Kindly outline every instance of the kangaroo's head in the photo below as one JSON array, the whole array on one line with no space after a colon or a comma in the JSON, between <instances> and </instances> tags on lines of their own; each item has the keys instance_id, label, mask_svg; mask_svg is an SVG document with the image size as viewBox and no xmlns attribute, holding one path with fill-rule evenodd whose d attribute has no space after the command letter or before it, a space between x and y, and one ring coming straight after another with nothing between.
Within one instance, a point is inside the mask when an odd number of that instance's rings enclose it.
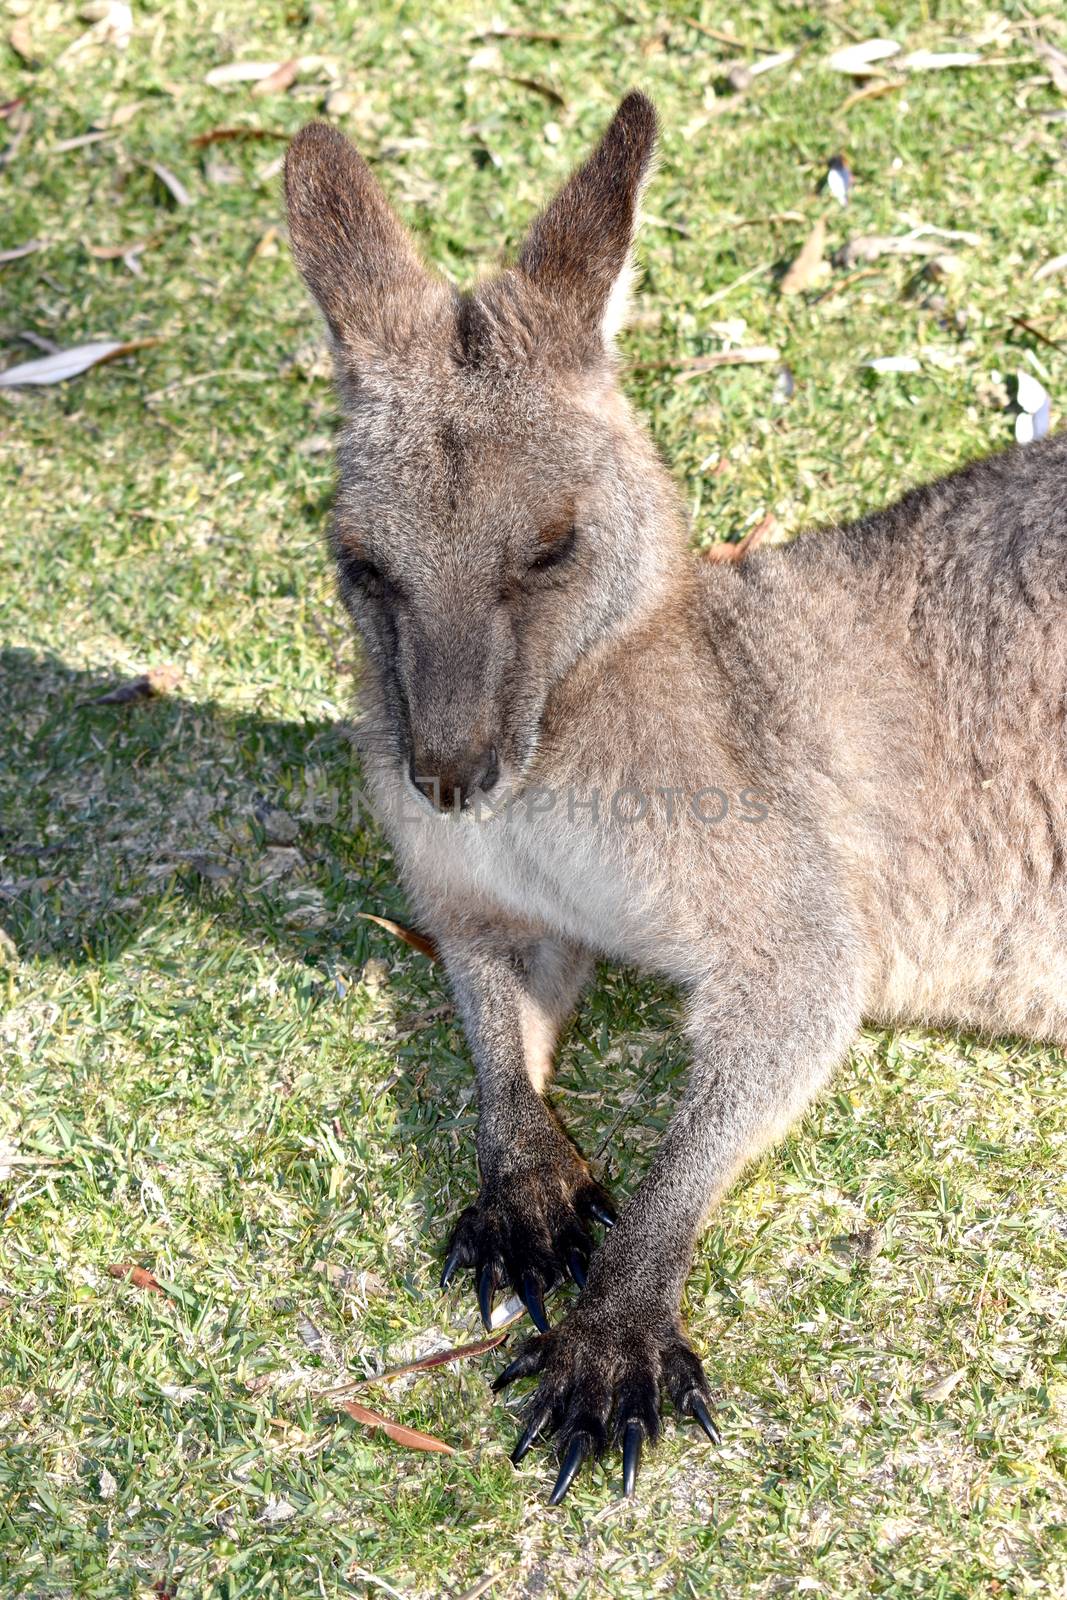
<instances>
[{"instance_id":1,"label":"kangaroo's head","mask_svg":"<svg viewBox=\"0 0 1067 1600\"><path fill-rule=\"evenodd\" d=\"M655 143L656 115L648 99L634 92L624 100L594 153L532 225L515 265L464 293L428 272L364 160L335 128L312 123L292 141L285 170L293 254L329 326L346 420L339 442L339 483L332 538L343 595L377 676L391 753L443 808L503 781L518 787L537 749L547 701L582 656L647 616L664 592L677 556L677 524L669 486L650 444L616 386L611 342L624 306L638 199Z\"/></svg>"}]
</instances>

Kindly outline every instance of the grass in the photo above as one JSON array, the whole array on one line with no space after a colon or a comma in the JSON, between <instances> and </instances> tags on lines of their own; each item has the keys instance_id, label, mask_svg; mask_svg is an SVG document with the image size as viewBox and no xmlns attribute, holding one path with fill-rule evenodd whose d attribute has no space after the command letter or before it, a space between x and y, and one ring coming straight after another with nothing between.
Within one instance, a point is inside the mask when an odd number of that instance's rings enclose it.
<instances>
[{"instance_id":1,"label":"grass","mask_svg":"<svg viewBox=\"0 0 1067 1600\"><path fill-rule=\"evenodd\" d=\"M513 1414L487 1388L499 1356L363 1392L360 1398L456 1445L453 1457L413 1455L355 1426L323 1391L476 1331L471 1294L436 1291L441 1242L475 1185L471 1073L435 970L357 916L364 909L404 916L387 847L363 814L346 737L350 650L322 550L333 404L317 329L280 237L279 142L190 143L216 125L295 130L334 88L350 94L339 120L373 159L439 268L464 279L496 261L633 81L655 94L665 128L626 382L687 491L697 543L736 537L770 511L782 532L854 514L1012 437L1005 377L1025 369L1067 394L1065 279L1032 274L1067 238L1062 102L1029 48L1021 3L979 47L995 66L930 73L844 110L852 84L824 68L830 50L875 33L942 50L998 18L964 3L704 5L697 20L743 34L750 59L792 46L802 54L733 96L723 82L738 53L645 1L495 7L506 25L568 35L564 42L504 38L478 68L490 11L382 0L363 7L161 1L137 10L132 42L69 48L89 26L69 7L14 0L2 30L28 23L36 66L0 44L4 98L27 100L8 123L0 249L42 238L42 250L1 267L3 365L28 358L27 331L65 345L100 336L162 341L55 389L0 391L0 760L3 1015L0 1019L0 1592L6 1597L443 1595L964 1597L1053 1595L1067 1582L1067 1101L1062 1057L1034 1047L914 1033L864 1035L832 1091L726 1201L701 1248L688 1293L689 1322L719 1396L727 1440L719 1453L670 1425L632 1506L618 1501L617 1462L587 1475L558 1514L546 1511L544 1457L512 1471ZM558 1099L576 1135L625 1193L664 1124L684 1064L670 995L605 970L563 1049ZM775 281L822 213L831 246L921 221L977 234L941 282L892 257L861 278L838 269L793 299ZM730 369L682 381L663 361L718 349L728 339L778 345L796 380L791 402L774 398L775 366ZM315 55L288 95L204 85L220 62ZM164 662L182 670L173 695L127 707L85 705L107 686ZM821 189L827 157L845 148L858 181L847 213ZM107 1267L133 1261L154 1270L165 1297L114 1280ZM887 353L919 356L921 374L874 376L861 363ZM148 239L139 276L95 248ZM150 163L177 174L192 202L176 207ZM1047 6L1046 36L1067 47L1067 30ZM107 137L63 151L93 127Z\"/></svg>"}]
</instances>

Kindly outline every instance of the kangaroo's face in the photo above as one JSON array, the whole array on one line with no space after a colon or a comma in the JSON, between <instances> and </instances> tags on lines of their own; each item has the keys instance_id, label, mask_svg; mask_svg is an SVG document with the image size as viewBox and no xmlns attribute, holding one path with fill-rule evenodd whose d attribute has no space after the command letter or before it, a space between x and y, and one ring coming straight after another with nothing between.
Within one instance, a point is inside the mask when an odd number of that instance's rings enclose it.
<instances>
[{"instance_id":1,"label":"kangaroo's face","mask_svg":"<svg viewBox=\"0 0 1067 1600\"><path fill-rule=\"evenodd\" d=\"M627 272L639 188L651 154L656 124L649 103L634 95L625 100L597 151L534 225L515 267L465 295L429 276L362 159L335 129L313 124L294 140L286 167L293 251L331 330L346 418L339 446L340 482L332 536L342 592L378 678L389 750L423 792L445 809L501 782L517 786L535 756L548 697L584 653L657 597L667 553L651 532L664 492L663 477L643 433L614 385L610 341Z\"/></svg>"}]
</instances>

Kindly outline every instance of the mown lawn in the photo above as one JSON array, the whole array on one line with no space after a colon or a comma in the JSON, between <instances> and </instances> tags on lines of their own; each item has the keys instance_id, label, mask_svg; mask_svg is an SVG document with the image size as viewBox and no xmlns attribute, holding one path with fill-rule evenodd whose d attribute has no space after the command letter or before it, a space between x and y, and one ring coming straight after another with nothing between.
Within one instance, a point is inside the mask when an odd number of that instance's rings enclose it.
<instances>
[{"instance_id":1,"label":"mown lawn","mask_svg":"<svg viewBox=\"0 0 1067 1600\"><path fill-rule=\"evenodd\" d=\"M0 25L0 123L0 252L39 240L42 248L0 264L0 367L34 357L31 335L65 346L100 337L160 341L56 388L0 390L0 922L0 1595L13 1596L738 1596L1048 1596L1067 1585L1067 1085L1062 1057L1027 1045L922 1034L865 1035L828 1096L722 1207L696 1261L687 1314L721 1404L723 1449L669 1426L631 1504L620 1501L617 1457L548 1512L545 1456L511 1468L515 1415L488 1390L502 1354L360 1391L359 1399L455 1445L453 1456L415 1454L359 1427L326 1390L478 1333L472 1295L435 1287L446 1229L474 1188L472 1076L436 970L358 914L404 915L387 846L363 813L344 720L351 704L351 651L323 553L333 404L318 326L285 254L276 138L193 144L219 126L291 132L324 108L362 145L442 271L464 280L496 261L633 82L657 98L666 132L643 237L644 284L624 349L628 384L687 491L696 543L737 538L770 513L776 538L874 506L906 486L1011 440L1013 376L1022 369L1067 396L1067 273L1034 274L1067 247L1067 104L1033 42L1067 45L1062 9L922 3L714 5L656 9L640 1L531 5L158 3L136 8L128 47L54 0L7 0ZM684 1063L671 996L606 970L566 1041L556 1092L573 1132L625 1194L666 1119ZM947 267L904 256L828 269L794 297L777 283L820 215L830 255L857 235L902 235L920 223L963 232ZM877 34L914 49L977 51L983 65L886 76L887 92L847 103L860 84L826 67L831 51ZM303 58L289 91L204 83L216 66ZM167 664L181 673L170 694L125 705L86 704L114 684ZM779 361L683 376L671 363L732 346L775 345ZM845 211L824 190L827 158L844 150L857 180ZM731 91L729 68L789 49L798 55ZM163 1295L108 1274L133 1262L157 1275ZM914 356L918 372L875 374L864 362ZM556 38L477 36L493 23Z\"/></svg>"}]
</instances>

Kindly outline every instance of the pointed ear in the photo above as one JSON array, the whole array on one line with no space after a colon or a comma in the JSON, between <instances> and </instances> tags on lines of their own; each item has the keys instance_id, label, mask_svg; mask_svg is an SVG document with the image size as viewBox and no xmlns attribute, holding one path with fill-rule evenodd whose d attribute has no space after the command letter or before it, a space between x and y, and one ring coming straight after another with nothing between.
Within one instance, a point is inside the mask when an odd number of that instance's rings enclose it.
<instances>
[{"instance_id":1,"label":"pointed ear","mask_svg":"<svg viewBox=\"0 0 1067 1600\"><path fill-rule=\"evenodd\" d=\"M417 321L431 284L408 232L396 216L366 162L340 131L325 123L312 123L301 130L290 144L284 169L291 246L299 269L325 317L339 351L365 356L402 343Z\"/></svg>"},{"instance_id":2,"label":"pointed ear","mask_svg":"<svg viewBox=\"0 0 1067 1600\"><path fill-rule=\"evenodd\" d=\"M641 191L649 170L657 134L657 118L653 103L636 90L624 98L594 153L572 176L531 228L519 257L519 268L558 309L567 313L572 329L603 349L622 324L631 273L631 252Z\"/></svg>"}]
</instances>

